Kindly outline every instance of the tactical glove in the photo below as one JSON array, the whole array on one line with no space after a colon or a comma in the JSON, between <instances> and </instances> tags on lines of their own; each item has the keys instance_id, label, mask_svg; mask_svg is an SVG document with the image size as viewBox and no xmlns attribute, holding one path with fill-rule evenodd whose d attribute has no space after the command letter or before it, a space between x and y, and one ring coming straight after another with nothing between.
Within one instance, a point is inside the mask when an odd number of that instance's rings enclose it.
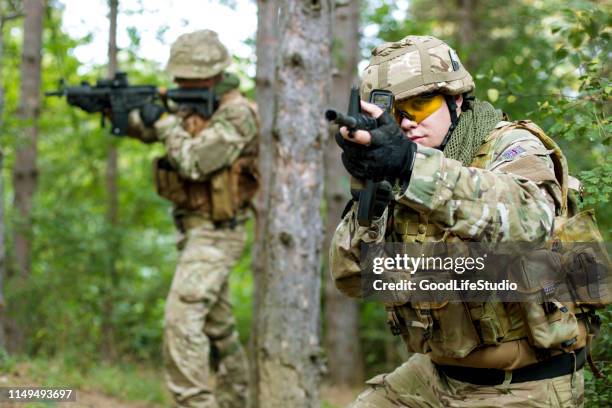
<instances>
[{"instance_id":1,"label":"tactical glove","mask_svg":"<svg viewBox=\"0 0 612 408\"><path fill-rule=\"evenodd\" d=\"M372 139L370 145L366 146L344 140L340 134L336 134L336 141L343 150L342 161L348 172L353 176L360 179L372 179L376 181L387 179L398 179L404 182L409 182L417 148L416 144L407 138L402 130L390 114L386 111L377 120L378 127L370 132Z\"/></svg>"},{"instance_id":2,"label":"tactical glove","mask_svg":"<svg viewBox=\"0 0 612 408\"><path fill-rule=\"evenodd\" d=\"M163 114L166 110L161 106L151 103L147 103L140 108L140 116L144 125L147 127L152 128L155 123Z\"/></svg>"}]
</instances>

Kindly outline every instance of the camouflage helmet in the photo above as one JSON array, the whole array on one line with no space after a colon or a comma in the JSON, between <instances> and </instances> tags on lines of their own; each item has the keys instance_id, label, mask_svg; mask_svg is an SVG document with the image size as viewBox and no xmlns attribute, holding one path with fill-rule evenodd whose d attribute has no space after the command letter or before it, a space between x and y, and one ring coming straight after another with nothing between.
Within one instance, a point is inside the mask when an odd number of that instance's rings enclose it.
<instances>
[{"instance_id":1,"label":"camouflage helmet","mask_svg":"<svg viewBox=\"0 0 612 408\"><path fill-rule=\"evenodd\" d=\"M199 78L203 79L213 77L222 72L231 64L231 57L227 49L219 40L216 32L209 30L202 30L182 35L171 45L170 56L165 70L174 77L183 78Z\"/></svg>"},{"instance_id":2,"label":"camouflage helmet","mask_svg":"<svg viewBox=\"0 0 612 408\"><path fill-rule=\"evenodd\" d=\"M444 42L432 36L414 36L410 35L396 42L382 44L373 50L370 63L363 72L361 86L361 99L369 100L370 92L374 89L390 90L394 95L396 100L400 100L424 93L435 92L451 95L456 95L472 91L475 87L472 77L459 60L455 51Z\"/></svg>"}]
</instances>

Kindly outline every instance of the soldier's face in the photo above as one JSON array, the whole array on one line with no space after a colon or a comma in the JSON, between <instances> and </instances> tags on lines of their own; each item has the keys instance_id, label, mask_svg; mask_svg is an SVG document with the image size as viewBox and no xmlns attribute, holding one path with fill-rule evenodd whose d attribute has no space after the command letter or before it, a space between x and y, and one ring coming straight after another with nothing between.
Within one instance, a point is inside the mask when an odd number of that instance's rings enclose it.
<instances>
[{"instance_id":1,"label":"soldier's face","mask_svg":"<svg viewBox=\"0 0 612 408\"><path fill-rule=\"evenodd\" d=\"M219 76L214 76L216 77L202 79L198 78L175 78L175 83L181 88L211 88L219 82L220 78Z\"/></svg>"},{"instance_id":2,"label":"soldier's face","mask_svg":"<svg viewBox=\"0 0 612 408\"><path fill-rule=\"evenodd\" d=\"M426 147L430 147L435 148L441 145L446 135L451 124L450 112L446 103L443 103L438 109L419 123L417 123L407 118L403 118L400 125L406 136L416 143ZM459 107L464 99L460 95L455 98L458 107L457 114L461 112Z\"/></svg>"}]
</instances>

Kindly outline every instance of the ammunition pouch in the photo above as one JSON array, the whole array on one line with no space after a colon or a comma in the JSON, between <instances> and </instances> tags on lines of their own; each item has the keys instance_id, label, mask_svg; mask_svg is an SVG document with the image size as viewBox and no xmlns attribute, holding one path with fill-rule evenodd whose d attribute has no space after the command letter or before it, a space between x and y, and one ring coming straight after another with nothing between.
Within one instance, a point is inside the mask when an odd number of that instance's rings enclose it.
<instances>
[{"instance_id":1,"label":"ammunition pouch","mask_svg":"<svg viewBox=\"0 0 612 408\"><path fill-rule=\"evenodd\" d=\"M206 213L210 212L211 204L209 182L198 182L187 180L181 177L165 156L154 159L153 165L154 169L154 179L157 193L162 197L167 199L175 204L178 208Z\"/></svg>"},{"instance_id":2,"label":"ammunition pouch","mask_svg":"<svg viewBox=\"0 0 612 408\"><path fill-rule=\"evenodd\" d=\"M430 353L441 356L455 358L462 358L466 356L479 345L479 338L474 326L471 321L466 303L453 303L446 301L441 303L427 302L420 302L410 303L400 306L387 306L388 323L394 335L401 335L409 351L423 354Z\"/></svg>"},{"instance_id":3,"label":"ammunition pouch","mask_svg":"<svg viewBox=\"0 0 612 408\"><path fill-rule=\"evenodd\" d=\"M182 178L165 156L155 159L154 164L154 176L157 193L162 197L167 199L174 203L177 208L191 212L196 212L208 215L212 221L221 223L233 221L238 211L248 208L258 188L258 176L255 157L242 157L237 160L228 168L222 169L216 172L206 181L194 181Z\"/></svg>"},{"instance_id":4,"label":"ammunition pouch","mask_svg":"<svg viewBox=\"0 0 612 408\"><path fill-rule=\"evenodd\" d=\"M518 286L518 290L522 295L524 301L520 303L521 311L530 343L534 348L547 349L561 348L571 350L579 335L578 322L573 311L573 304L566 297L562 297L565 289L561 283L563 279L562 257L558 252L543 248L530 251L518 259L510 268ZM563 298L564 302L559 300Z\"/></svg>"}]
</instances>

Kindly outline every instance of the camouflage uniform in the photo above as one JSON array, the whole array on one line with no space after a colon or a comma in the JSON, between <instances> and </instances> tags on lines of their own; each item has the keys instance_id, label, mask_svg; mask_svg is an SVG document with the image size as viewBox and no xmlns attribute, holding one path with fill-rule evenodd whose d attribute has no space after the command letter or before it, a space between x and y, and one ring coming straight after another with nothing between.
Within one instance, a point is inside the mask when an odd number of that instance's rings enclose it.
<instances>
[{"instance_id":1,"label":"camouflage uniform","mask_svg":"<svg viewBox=\"0 0 612 408\"><path fill-rule=\"evenodd\" d=\"M178 241L179 257L165 309L164 352L167 384L178 407L244 407L247 403L247 360L236 329L229 296L228 279L229 273L240 257L245 245L246 235L243 223L248 217L249 202L256 187L255 157L258 128L255 110L236 88L224 93L214 114L203 122L200 116L194 127L191 121L194 115L164 114L151 129L144 126L137 111L130 114L130 123L133 133L146 142L158 140L165 144L167 156L156 161L155 171L158 194L174 202L174 220L180 232ZM212 31L205 30L181 36L173 45L167 69L175 78L208 78L218 74L229 65L230 56ZM216 390L211 389L210 366L217 372Z\"/></svg>"},{"instance_id":2,"label":"camouflage uniform","mask_svg":"<svg viewBox=\"0 0 612 408\"><path fill-rule=\"evenodd\" d=\"M490 132L469 166L448 158L439 150L418 145L410 183L405 191L396 195L392 219L389 223L388 209L368 227L361 227L357 221L355 203L335 231L330 250L330 268L337 288L351 297L361 296L360 246L362 242L377 243L385 242L390 232L404 242L424 242L462 240L489 242L507 242L518 241L541 242L549 237L562 201L562 196L550 150L532 132L502 121ZM367 382L370 386L350 407L413 407L574 406L582 404L583 380L581 369L572 374L549 379L510 384L510 371L539 362L539 357L527 339L525 324L520 318L512 320L502 342L494 341L487 347L478 336L472 336L472 316L464 317L466 308L460 303L441 306L434 316L442 319L433 326L434 331L444 327L442 344L430 345L441 337L423 343L417 328L409 327L401 333L408 350L417 353L392 373L380 375ZM433 38L411 36L387 47L382 45L363 77L362 94L376 88L391 89L395 95L411 96L436 90L454 95L470 91L474 88L468 73L453 71L448 46L437 44L430 48L429 63L431 71L421 67L425 48L422 43ZM436 370L434 363L442 365L497 369L507 371L507 383L494 386L475 385L453 379ZM387 313L399 313L408 321L408 315L421 306L421 304L387 305ZM574 349L584 347L587 338L581 327ZM416 43L418 48L401 56L401 49ZM408 71L408 77L418 71L418 79L401 77L401 68ZM436 82L436 67L442 71L443 79ZM434 77L430 82L423 81L422 72ZM385 60L380 55L394 57L402 62ZM380 86L381 77L389 86ZM461 314L452 315L457 308ZM380 69L388 70L381 75Z\"/></svg>"}]
</instances>

